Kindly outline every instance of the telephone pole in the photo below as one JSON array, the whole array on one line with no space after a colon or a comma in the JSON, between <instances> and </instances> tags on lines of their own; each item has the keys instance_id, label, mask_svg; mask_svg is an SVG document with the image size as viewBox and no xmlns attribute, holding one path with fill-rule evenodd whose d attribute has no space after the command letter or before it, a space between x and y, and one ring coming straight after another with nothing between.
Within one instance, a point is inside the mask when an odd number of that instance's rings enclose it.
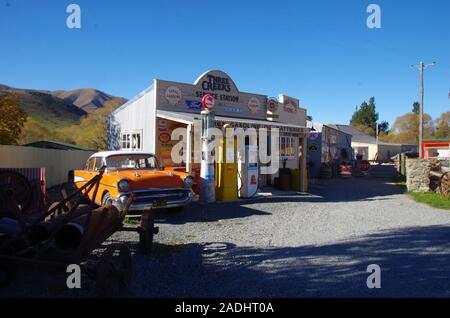
<instances>
[{"instance_id":1,"label":"telephone pole","mask_svg":"<svg viewBox=\"0 0 450 318\"><path fill-rule=\"evenodd\" d=\"M420 82L420 92L419 105L420 103L419 112L419 146L418 144L419 150L419 158L423 159L422 158L423 154L422 153L423 130L423 111L424 93L423 76L424 70L428 67L430 67L436 65L436 61L430 64L425 64L421 61L418 66L416 65L411 65L411 67L420 69L419 70Z\"/></svg>"}]
</instances>

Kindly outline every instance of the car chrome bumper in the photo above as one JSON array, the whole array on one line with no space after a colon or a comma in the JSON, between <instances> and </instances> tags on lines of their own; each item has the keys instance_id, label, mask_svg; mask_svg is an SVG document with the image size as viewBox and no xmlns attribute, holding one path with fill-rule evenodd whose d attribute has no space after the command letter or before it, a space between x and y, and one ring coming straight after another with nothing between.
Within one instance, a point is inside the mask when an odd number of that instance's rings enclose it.
<instances>
[{"instance_id":1,"label":"car chrome bumper","mask_svg":"<svg viewBox=\"0 0 450 318\"><path fill-rule=\"evenodd\" d=\"M194 192L190 189L152 189L150 190L139 190L126 193L122 193L114 199L114 204L119 210L123 210L131 194L134 193L135 197L129 208L129 211L138 211L143 210L146 208L158 209L173 208L185 206L192 202L194 196ZM155 204L155 201L164 199L165 203L163 206ZM177 193L184 193L183 197L175 197Z\"/></svg>"}]
</instances>

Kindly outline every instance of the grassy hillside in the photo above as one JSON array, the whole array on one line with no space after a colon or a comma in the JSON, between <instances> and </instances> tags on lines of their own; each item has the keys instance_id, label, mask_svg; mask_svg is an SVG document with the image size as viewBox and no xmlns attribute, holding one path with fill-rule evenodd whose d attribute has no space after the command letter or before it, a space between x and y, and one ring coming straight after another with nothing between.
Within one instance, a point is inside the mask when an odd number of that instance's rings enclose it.
<instances>
[{"instance_id":1,"label":"grassy hillside","mask_svg":"<svg viewBox=\"0 0 450 318\"><path fill-rule=\"evenodd\" d=\"M101 118L114 109L126 102L126 98L116 97L94 89L80 89L69 91L52 91L19 89L13 88L0 84L0 97L9 94L14 94L17 98L18 106L28 114L28 118L22 131L21 137L19 141L22 144L42 140L50 140L76 143L81 145L87 142L81 138L74 138L78 135L83 135L85 139L91 139L89 135L84 134L79 130L89 130L87 123L96 125L90 117L95 118L97 122L102 122Z\"/></svg>"},{"instance_id":2,"label":"grassy hillside","mask_svg":"<svg viewBox=\"0 0 450 318\"><path fill-rule=\"evenodd\" d=\"M87 114L85 111L59 98L49 94L38 91L28 90L19 90L9 89L7 90L0 90L0 97L12 93L16 95L18 100L18 106L22 109L32 118L39 123L50 128L57 128L67 126L72 124L79 123L80 117Z\"/></svg>"}]
</instances>

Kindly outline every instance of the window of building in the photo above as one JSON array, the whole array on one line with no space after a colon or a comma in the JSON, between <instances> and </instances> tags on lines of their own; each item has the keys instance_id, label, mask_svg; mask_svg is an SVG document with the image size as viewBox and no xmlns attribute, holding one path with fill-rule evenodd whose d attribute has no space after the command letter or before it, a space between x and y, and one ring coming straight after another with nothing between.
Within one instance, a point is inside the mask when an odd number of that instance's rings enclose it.
<instances>
[{"instance_id":1,"label":"window of building","mask_svg":"<svg viewBox=\"0 0 450 318\"><path fill-rule=\"evenodd\" d=\"M126 132L122 133L121 138L121 146L123 150L135 150L137 151L142 150L142 131L129 131L131 132Z\"/></svg>"},{"instance_id":2,"label":"window of building","mask_svg":"<svg viewBox=\"0 0 450 318\"><path fill-rule=\"evenodd\" d=\"M284 158L295 158L296 153L295 149L297 148L297 139L291 136L280 136L280 156Z\"/></svg>"}]
</instances>

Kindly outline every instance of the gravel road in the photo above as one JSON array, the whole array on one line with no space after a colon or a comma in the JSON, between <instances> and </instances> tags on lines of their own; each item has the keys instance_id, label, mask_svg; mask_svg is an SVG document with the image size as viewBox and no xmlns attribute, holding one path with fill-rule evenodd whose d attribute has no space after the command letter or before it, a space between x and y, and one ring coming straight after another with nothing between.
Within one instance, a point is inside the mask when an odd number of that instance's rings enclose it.
<instances>
[{"instance_id":1,"label":"gravel road","mask_svg":"<svg viewBox=\"0 0 450 318\"><path fill-rule=\"evenodd\" d=\"M416 203L401 193L400 188L382 179L353 178L321 181L311 185L310 194L280 193L236 203L216 203L205 210L195 203L180 214L158 213L157 222L161 233L157 235L153 256L147 257L134 253L134 275L130 296L135 297L421 297L450 296L450 211L438 210ZM369 289L366 285L368 264L378 264L381 269L381 289ZM127 241L134 250L138 238L134 233L122 232L114 235L113 240ZM66 294L71 297L94 296L92 284L87 282L81 292Z\"/></svg>"}]
</instances>

